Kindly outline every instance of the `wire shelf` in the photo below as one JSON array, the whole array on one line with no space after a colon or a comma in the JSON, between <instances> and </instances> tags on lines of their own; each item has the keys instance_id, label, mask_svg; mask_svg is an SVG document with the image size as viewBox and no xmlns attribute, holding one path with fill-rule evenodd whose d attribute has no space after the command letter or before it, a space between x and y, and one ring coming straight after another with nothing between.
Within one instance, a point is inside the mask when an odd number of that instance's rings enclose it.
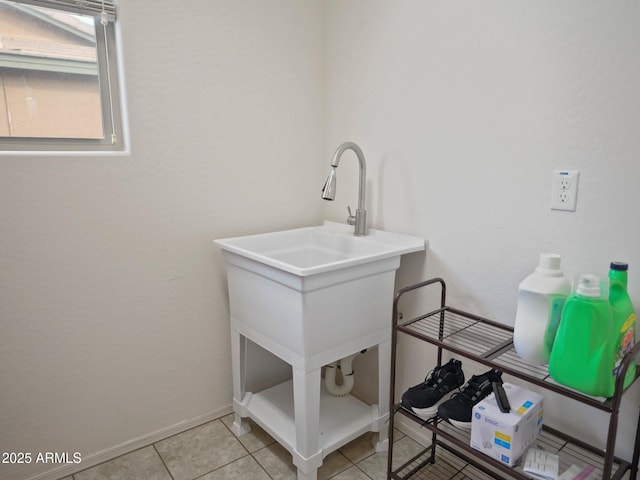
<instances>
[{"instance_id":1,"label":"wire shelf","mask_svg":"<svg viewBox=\"0 0 640 480\"><path fill-rule=\"evenodd\" d=\"M474 457L474 451L469 447L471 434L434 417L433 419L423 423L429 426L438 436L437 444L440 448L435 449L435 462L431 462L432 448L428 447L403 465L398 466L392 473L392 478L399 480L466 479L480 480L502 478L529 478L519 465L510 469L508 475L501 476L494 463L485 456ZM590 466L594 467L589 479L602 479L603 459L602 455L576 444L572 438L545 426L536 441L534 447L560 456L559 471L563 472L574 464L583 469ZM613 479L622 476L629 466L628 462L616 458L613 465ZM396 404L397 411L414 420L422 421L412 413ZM459 452L461 445L468 451L468 456Z\"/></svg>"},{"instance_id":2,"label":"wire shelf","mask_svg":"<svg viewBox=\"0 0 640 480\"><path fill-rule=\"evenodd\" d=\"M511 327L499 324L451 307L445 307L429 314L409 320L397 325L398 331L405 333L452 352L525 380L604 411L611 412L611 402L607 399L587 395L561 385L552 380L546 366L533 365L519 357L513 347L513 331Z\"/></svg>"},{"instance_id":3,"label":"wire shelf","mask_svg":"<svg viewBox=\"0 0 640 480\"><path fill-rule=\"evenodd\" d=\"M393 318L399 319L398 304L402 295L429 285L441 284L441 308L408 320L394 320L393 331L390 403L392 407L390 422L389 478L399 480L413 479L422 480L449 480L530 479L519 466L512 468L471 448L469 433L454 427L436 417L426 422L395 403L395 362L397 335L403 333L436 346L438 350L438 363L442 360L441 352L446 351L489 367L610 414L605 449L597 448L569 435L544 425L543 431L536 441L536 447L560 455L559 472L566 471L572 464L584 468L591 466L595 468L588 478L619 480L636 477L640 455L640 434L636 435L632 462L621 459L613 455L621 399L626 389L622 386L625 369L640 356L640 342L623 358L623 369L617 381L614 396L608 399L590 396L559 384L550 377L547 367L531 364L519 357L513 348L513 328L503 324L446 305L446 287L443 279L435 278L400 290L394 299ZM433 444L403 465L396 465L393 460L393 432L394 416L401 414L421 424L433 434Z\"/></svg>"}]
</instances>

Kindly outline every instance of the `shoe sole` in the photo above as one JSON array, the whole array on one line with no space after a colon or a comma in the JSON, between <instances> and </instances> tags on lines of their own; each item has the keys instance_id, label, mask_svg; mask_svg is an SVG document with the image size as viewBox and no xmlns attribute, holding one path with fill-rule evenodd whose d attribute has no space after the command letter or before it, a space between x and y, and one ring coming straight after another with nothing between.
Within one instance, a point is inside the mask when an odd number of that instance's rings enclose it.
<instances>
[{"instance_id":1,"label":"shoe sole","mask_svg":"<svg viewBox=\"0 0 640 480\"><path fill-rule=\"evenodd\" d=\"M447 419L448 422L455 427L466 431L471 431L471 422L465 422L451 419Z\"/></svg>"},{"instance_id":2,"label":"shoe sole","mask_svg":"<svg viewBox=\"0 0 640 480\"><path fill-rule=\"evenodd\" d=\"M453 394L459 390L457 389L450 392L444 396L437 402L432 406L423 409L412 407L410 409L413 413L422 419L427 420L435 416L437 413L438 408L440 404L450 399Z\"/></svg>"}]
</instances>

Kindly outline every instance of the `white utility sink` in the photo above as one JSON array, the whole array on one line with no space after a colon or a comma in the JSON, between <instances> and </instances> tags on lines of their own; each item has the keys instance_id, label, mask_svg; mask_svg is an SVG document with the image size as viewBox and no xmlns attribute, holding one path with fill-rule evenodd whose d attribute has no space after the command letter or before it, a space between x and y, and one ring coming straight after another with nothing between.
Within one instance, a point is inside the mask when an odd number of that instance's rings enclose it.
<instances>
[{"instance_id":1,"label":"white utility sink","mask_svg":"<svg viewBox=\"0 0 640 480\"><path fill-rule=\"evenodd\" d=\"M248 428L244 418L250 417L289 450L298 469L298 480L316 480L318 468L326 455L367 431L378 432L377 452L387 447L386 422L388 416L391 316L396 271L400 265L400 255L425 250L425 239L372 229L364 236L354 236L354 227L326 221L323 225L219 240L215 241L222 249L227 268L231 328L234 406L236 416L233 427L236 434L245 433ZM378 353L378 405L368 405L351 396L331 397L321 388L321 367L335 361L376 345ZM247 391L245 387L253 374L247 367L247 352L253 342L292 366L292 379L257 392ZM260 371L272 371L263 361Z\"/></svg>"},{"instance_id":2,"label":"white utility sink","mask_svg":"<svg viewBox=\"0 0 640 480\"><path fill-rule=\"evenodd\" d=\"M219 240L214 241L222 247L227 269L232 326L290 364L300 365L304 369L317 368L362 349L377 344L382 335L389 338L391 325L390 315L394 291L395 272L400 264L400 255L425 249L425 241L421 238L371 229L366 236L354 236L352 226L327 221L323 225Z\"/></svg>"}]
</instances>

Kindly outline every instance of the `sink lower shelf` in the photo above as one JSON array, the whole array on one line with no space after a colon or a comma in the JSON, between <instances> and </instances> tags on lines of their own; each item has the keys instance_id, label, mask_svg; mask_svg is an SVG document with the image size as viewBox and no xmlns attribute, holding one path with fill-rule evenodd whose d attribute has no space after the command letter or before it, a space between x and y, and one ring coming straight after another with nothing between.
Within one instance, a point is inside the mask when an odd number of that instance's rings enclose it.
<instances>
[{"instance_id":1,"label":"sink lower shelf","mask_svg":"<svg viewBox=\"0 0 640 480\"><path fill-rule=\"evenodd\" d=\"M381 418L377 405L369 405L350 395L339 397L329 395L322 381L320 397L320 420L319 443L323 457L334 451L368 431L379 431L381 425L386 421L388 413ZM289 380L275 386L255 394L247 392L243 398L242 407L246 414L293 454L296 444L296 429L294 411L293 381Z\"/></svg>"}]
</instances>

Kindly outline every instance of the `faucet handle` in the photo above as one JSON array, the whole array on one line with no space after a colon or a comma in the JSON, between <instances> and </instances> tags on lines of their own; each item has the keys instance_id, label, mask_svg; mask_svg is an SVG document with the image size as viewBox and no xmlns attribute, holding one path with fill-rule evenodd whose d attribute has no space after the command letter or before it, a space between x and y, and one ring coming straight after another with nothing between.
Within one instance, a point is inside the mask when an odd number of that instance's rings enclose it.
<instances>
[{"instance_id":1,"label":"faucet handle","mask_svg":"<svg viewBox=\"0 0 640 480\"><path fill-rule=\"evenodd\" d=\"M347 222L348 225L355 225L356 221L356 217L353 215L352 214L350 207L351 206L347 206L348 213Z\"/></svg>"}]
</instances>

